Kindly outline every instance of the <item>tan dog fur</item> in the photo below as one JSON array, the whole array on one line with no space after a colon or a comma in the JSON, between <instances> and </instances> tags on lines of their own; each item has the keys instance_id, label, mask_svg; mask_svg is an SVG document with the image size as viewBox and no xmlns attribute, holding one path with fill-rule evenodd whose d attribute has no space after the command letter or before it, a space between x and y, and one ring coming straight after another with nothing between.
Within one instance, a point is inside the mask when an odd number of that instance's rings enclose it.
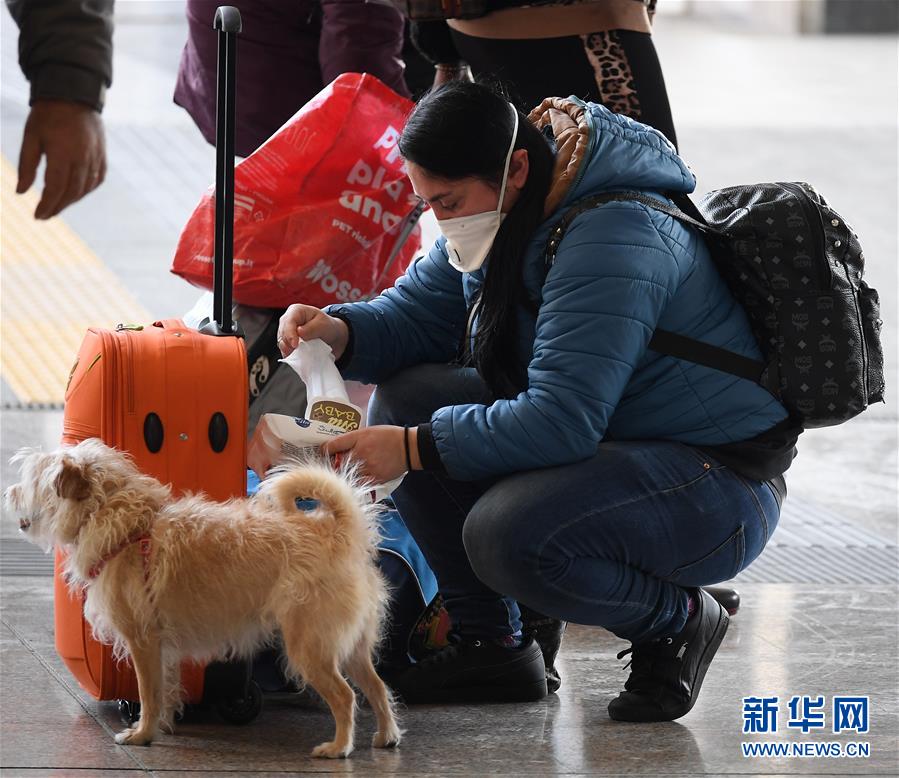
<instances>
[{"instance_id":1,"label":"tan dog fur","mask_svg":"<svg viewBox=\"0 0 899 778\"><path fill-rule=\"evenodd\" d=\"M368 699L377 717L376 748L398 745L400 736L389 693L371 664L388 600L385 584L375 564L376 508L365 506L351 470L336 473L321 463L298 463L283 468L264 481L257 496L217 503L196 495L174 500L168 487L139 471L127 456L94 439L49 454L25 450L15 456L23 479L3 496L29 540L48 550L57 545L68 550L67 573L72 587L86 587L85 614L99 639L114 644L117 655L132 657L139 685L141 716L136 725L116 735L116 743L149 745L160 724L170 729L180 705L179 664L185 658L203 661L225 656L248 656L281 629L290 673L311 685L327 702L336 721L335 737L313 749L313 756L340 757L352 752L356 696L342 674L346 673ZM152 537L147 580L138 544L128 545L112 556L92 581L88 572L119 546L145 531ZM308 513L296 510L295 498L318 499L320 507Z\"/></svg>"}]
</instances>

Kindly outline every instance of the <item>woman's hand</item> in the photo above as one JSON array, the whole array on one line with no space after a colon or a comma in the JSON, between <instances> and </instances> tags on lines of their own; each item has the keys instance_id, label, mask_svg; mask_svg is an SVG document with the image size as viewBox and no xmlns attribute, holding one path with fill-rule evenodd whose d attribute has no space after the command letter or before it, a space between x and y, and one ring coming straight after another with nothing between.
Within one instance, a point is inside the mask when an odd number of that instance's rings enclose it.
<instances>
[{"instance_id":1,"label":"woman's hand","mask_svg":"<svg viewBox=\"0 0 899 778\"><path fill-rule=\"evenodd\" d=\"M327 442L322 448L324 453L329 456L341 453L349 455L359 463L361 476L372 484L382 484L399 477L407 471L404 434L408 434L410 455L413 469L421 469L417 446L417 427L409 428L407 433L403 427L382 425L362 429L341 435Z\"/></svg>"},{"instance_id":2,"label":"woman's hand","mask_svg":"<svg viewBox=\"0 0 899 778\"><path fill-rule=\"evenodd\" d=\"M346 348L349 336L348 326L343 320L328 315L318 308L300 304L295 304L288 307L279 322L277 343L282 356L286 357L296 348L300 340L306 341L321 339L331 347L335 360L339 359Z\"/></svg>"}]
</instances>

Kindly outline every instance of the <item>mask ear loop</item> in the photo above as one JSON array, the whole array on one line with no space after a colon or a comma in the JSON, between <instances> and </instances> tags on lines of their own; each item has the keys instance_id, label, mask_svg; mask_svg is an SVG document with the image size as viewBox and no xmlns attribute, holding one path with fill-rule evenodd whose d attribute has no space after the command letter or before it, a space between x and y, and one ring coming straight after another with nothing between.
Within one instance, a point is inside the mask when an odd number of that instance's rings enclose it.
<instances>
[{"instance_id":1,"label":"mask ear loop","mask_svg":"<svg viewBox=\"0 0 899 778\"><path fill-rule=\"evenodd\" d=\"M498 205L496 211L498 214L502 214L502 208L511 158L517 138L517 134L519 125L519 115L513 104L509 103L511 109L514 117L514 123L512 136L505 161L504 170Z\"/></svg>"}]
</instances>

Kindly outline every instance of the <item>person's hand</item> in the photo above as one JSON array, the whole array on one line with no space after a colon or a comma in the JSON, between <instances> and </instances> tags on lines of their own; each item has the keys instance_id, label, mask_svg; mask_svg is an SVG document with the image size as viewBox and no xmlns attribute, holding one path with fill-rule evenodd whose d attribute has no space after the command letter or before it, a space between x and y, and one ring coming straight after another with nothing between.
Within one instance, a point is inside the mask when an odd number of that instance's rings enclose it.
<instances>
[{"instance_id":1,"label":"person's hand","mask_svg":"<svg viewBox=\"0 0 899 778\"><path fill-rule=\"evenodd\" d=\"M106 157L103 125L99 113L89 106L75 102L59 100L35 100L25 124L19 161L17 193L25 193L34 183L41 156L47 157L43 193L34 214L36 219L49 219L99 186L106 174Z\"/></svg>"},{"instance_id":2,"label":"person's hand","mask_svg":"<svg viewBox=\"0 0 899 778\"><path fill-rule=\"evenodd\" d=\"M361 476L372 484L386 483L401 476L407 471L405 450L404 433L409 435L410 455L413 469L421 469L417 446L417 428L410 428L407 434L403 427L382 425L365 428L337 436L323 445L322 450L328 456L339 454L350 457L359 463Z\"/></svg>"},{"instance_id":3,"label":"person's hand","mask_svg":"<svg viewBox=\"0 0 899 778\"><path fill-rule=\"evenodd\" d=\"M346 347L349 336L348 326L343 320L328 315L318 308L295 303L286 309L279 322L277 343L282 356L286 357L296 348L300 340L306 341L321 339L331 347L335 360L339 359Z\"/></svg>"},{"instance_id":4,"label":"person's hand","mask_svg":"<svg viewBox=\"0 0 899 778\"><path fill-rule=\"evenodd\" d=\"M435 67L435 76L432 87L435 90L446 83L454 80L467 81L474 81L469 67L465 62L460 62L455 64L437 64Z\"/></svg>"}]
</instances>

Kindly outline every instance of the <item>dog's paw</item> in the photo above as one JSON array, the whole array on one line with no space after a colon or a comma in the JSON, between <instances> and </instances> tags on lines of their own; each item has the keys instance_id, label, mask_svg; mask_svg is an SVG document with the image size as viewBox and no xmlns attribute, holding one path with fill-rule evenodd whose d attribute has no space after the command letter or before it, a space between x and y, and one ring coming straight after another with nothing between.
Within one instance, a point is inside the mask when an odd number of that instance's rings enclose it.
<instances>
[{"instance_id":1,"label":"dog's paw","mask_svg":"<svg viewBox=\"0 0 899 778\"><path fill-rule=\"evenodd\" d=\"M348 757L353 750L353 746L349 744L342 746L332 741L321 744L311 751L313 757L335 759Z\"/></svg>"},{"instance_id":2,"label":"dog's paw","mask_svg":"<svg viewBox=\"0 0 899 778\"><path fill-rule=\"evenodd\" d=\"M398 747L400 742L402 733L399 729L394 727L384 732L379 731L373 736L372 745L376 748L393 748Z\"/></svg>"},{"instance_id":3,"label":"dog's paw","mask_svg":"<svg viewBox=\"0 0 899 778\"><path fill-rule=\"evenodd\" d=\"M125 744L129 741L127 739L135 730L137 725L135 725L118 733L114 737L114 739L117 744Z\"/></svg>"},{"instance_id":4,"label":"dog's paw","mask_svg":"<svg viewBox=\"0 0 899 778\"><path fill-rule=\"evenodd\" d=\"M138 728L134 727L125 730L115 735L115 742L120 745L133 745L140 746L149 745L152 741L152 735L146 732L141 732Z\"/></svg>"}]
</instances>

